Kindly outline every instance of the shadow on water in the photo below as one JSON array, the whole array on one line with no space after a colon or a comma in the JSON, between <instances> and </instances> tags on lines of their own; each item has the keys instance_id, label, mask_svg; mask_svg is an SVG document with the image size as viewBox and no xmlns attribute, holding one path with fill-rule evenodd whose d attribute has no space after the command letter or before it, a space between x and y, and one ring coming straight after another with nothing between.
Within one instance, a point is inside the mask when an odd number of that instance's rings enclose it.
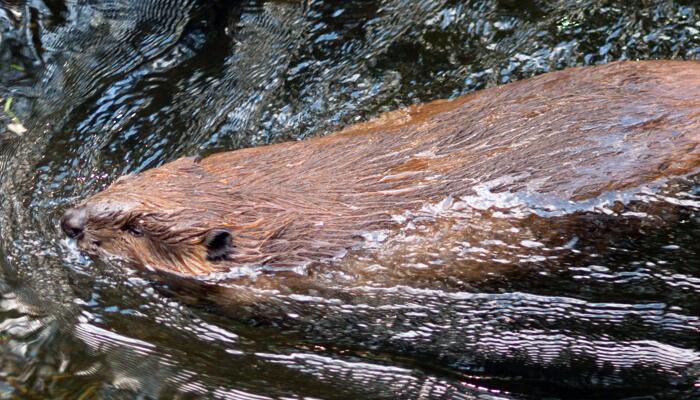
<instances>
[{"instance_id":1,"label":"shadow on water","mask_svg":"<svg viewBox=\"0 0 700 400\"><path fill-rule=\"evenodd\" d=\"M0 398L31 398L351 398L690 398L700 390L700 276L699 272L700 186L697 176L680 179L655 192L638 193L630 204L604 203L580 213L572 241L555 248L524 240L514 247L494 237L459 249L454 265L429 264L444 258L410 260L416 265L448 269L463 262L476 267L472 280L427 279L416 286L397 284L340 285L324 293L249 293L256 300L246 305L203 304L185 284L175 293L128 268L86 260L63 240L56 225L62 209L103 188L121 174L144 170L181 156L203 154L330 133L346 125L402 106L460 94L565 67L627 59L698 59L700 55L700 15L691 1L453 1L225 1L159 0L134 2L0 1L0 123L0 262L3 268L0 283ZM509 256L502 269L493 268L495 251ZM522 219L533 233L545 216Z\"/></svg>"}]
</instances>

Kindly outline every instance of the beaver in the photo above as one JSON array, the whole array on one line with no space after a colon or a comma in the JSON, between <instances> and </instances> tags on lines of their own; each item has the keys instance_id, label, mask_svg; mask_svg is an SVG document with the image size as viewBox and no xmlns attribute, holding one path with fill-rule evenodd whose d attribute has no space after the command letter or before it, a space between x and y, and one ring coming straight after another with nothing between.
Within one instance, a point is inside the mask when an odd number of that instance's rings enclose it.
<instances>
[{"instance_id":1,"label":"beaver","mask_svg":"<svg viewBox=\"0 0 700 400\"><path fill-rule=\"evenodd\" d=\"M700 61L628 61L558 71L472 93L450 100L440 100L384 114L369 122L353 125L339 133L312 139L220 153L203 158L183 158L137 174L120 177L112 185L65 212L59 224L67 236L76 240L80 249L103 258L114 256L150 270L165 271L184 277L198 277L255 266L269 272L303 273L309 265L335 265L391 241L391 237L418 218L435 224L421 235L425 240L412 247L412 252L433 239L436 226L446 226L451 236L470 236L469 230L502 224L479 212L446 212L465 199L482 198L485 187L489 195L506 195L526 201L532 209L584 203L612 193L617 194L696 171L700 163ZM508 226L498 232L520 232Z\"/></svg>"}]
</instances>

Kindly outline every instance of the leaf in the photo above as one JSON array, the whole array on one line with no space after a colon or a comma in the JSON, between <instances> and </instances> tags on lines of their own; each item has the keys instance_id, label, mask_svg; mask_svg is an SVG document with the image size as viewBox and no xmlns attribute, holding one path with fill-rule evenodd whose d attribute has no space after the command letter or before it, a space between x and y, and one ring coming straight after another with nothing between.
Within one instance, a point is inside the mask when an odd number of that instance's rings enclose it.
<instances>
[{"instance_id":1,"label":"leaf","mask_svg":"<svg viewBox=\"0 0 700 400\"><path fill-rule=\"evenodd\" d=\"M19 121L15 121L14 123L8 124L7 129L16 134L22 136L27 130Z\"/></svg>"}]
</instances>

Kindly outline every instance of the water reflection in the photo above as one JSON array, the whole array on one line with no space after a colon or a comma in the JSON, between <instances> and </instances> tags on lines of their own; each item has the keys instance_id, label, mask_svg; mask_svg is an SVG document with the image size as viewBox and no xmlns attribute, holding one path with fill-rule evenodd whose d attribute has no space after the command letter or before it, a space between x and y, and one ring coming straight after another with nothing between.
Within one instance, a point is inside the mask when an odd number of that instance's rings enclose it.
<instances>
[{"instance_id":1,"label":"water reflection","mask_svg":"<svg viewBox=\"0 0 700 400\"><path fill-rule=\"evenodd\" d=\"M700 16L690 2L652 1L644 4L597 1L442 1L290 2L278 1L220 2L161 0L146 2L0 2L0 123L7 126L15 115L28 130L21 135L11 131L0 133L0 242L3 270L0 307L1 395L28 398L248 398L279 397L355 398L514 398L548 396L563 398L653 396L657 398L691 397L700 385L698 238L700 231L697 176L669 183L664 187L556 213L545 209L527 215L529 203L498 203L485 192L457 212L500 214L509 231L499 237L498 224L480 227L480 236L466 243L448 235L433 243L397 244L389 256L402 258L408 267L425 270L424 279L406 284L399 270L381 272L388 280L373 280L386 254L370 254L372 270L344 269L318 272L318 277L337 284L324 292L274 293L228 287L255 300L247 304L228 304L225 290L201 297L205 282L166 287L122 266L94 263L67 247L58 232L57 217L64 208L100 189L123 173L142 170L178 157L329 133L347 124L401 106L462 93L568 66L637 58L699 58ZM540 238L554 217L569 235L548 243ZM438 236L449 227L427 226Z\"/></svg>"}]
</instances>

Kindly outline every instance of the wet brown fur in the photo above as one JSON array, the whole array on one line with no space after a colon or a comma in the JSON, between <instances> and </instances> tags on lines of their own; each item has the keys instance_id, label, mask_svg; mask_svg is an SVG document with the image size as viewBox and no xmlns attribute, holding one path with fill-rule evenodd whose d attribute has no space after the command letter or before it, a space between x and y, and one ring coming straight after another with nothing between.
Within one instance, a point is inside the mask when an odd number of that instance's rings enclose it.
<instances>
[{"instance_id":1,"label":"wet brown fur","mask_svg":"<svg viewBox=\"0 0 700 400\"><path fill-rule=\"evenodd\" d=\"M474 186L495 181L490 191L516 193L579 201L594 198L603 193L635 188L666 177L687 174L700 166L700 62L646 61L569 69L469 94L450 101L438 101L383 115L371 122L355 125L332 136L217 154L203 159L184 158L134 176L124 177L80 205L88 212L88 222L80 246L91 253L120 256L139 265L186 275L208 274L246 265L258 265L298 271L301 266L337 259L365 244L365 233L397 230L403 222L396 217L451 198L475 195ZM204 236L213 229L226 229L232 234L232 249L223 260L208 261Z\"/></svg>"}]
</instances>

